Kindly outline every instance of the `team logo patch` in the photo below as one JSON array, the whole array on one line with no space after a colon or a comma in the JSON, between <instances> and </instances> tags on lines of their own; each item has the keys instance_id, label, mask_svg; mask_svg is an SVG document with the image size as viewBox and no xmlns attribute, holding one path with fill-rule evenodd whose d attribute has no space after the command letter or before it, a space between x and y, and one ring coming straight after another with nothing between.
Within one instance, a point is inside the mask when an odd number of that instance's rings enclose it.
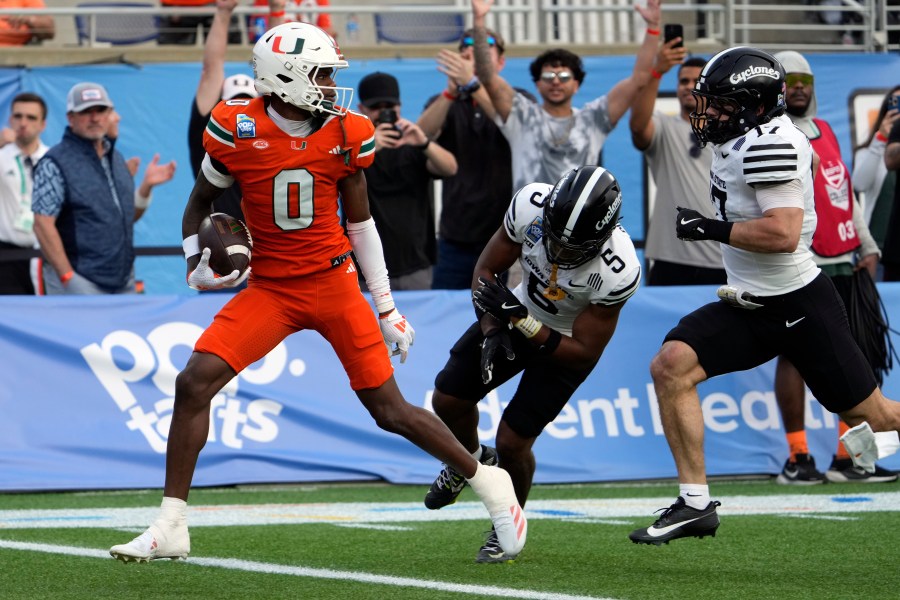
<instances>
[{"instance_id":1,"label":"team logo patch","mask_svg":"<svg viewBox=\"0 0 900 600\"><path fill-rule=\"evenodd\" d=\"M269 144L266 140L256 140L252 144L254 148L260 149L264 149L268 148Z\"/></svg>"},{"instance_id":2,"label":"team logo patch","mask_svg":"<svg viewBox=\"0 0 900 600\"><path fill-rule=\"evenodd\" d=\"M526 229L524 233L524 237L533 244L537 243L541 238L543 234L542 221L542 217L536 217Z\"/></svg>"},{"instance_id":3,"label":"team logo patch","mask_svg":"<svg viewBox=\"0 0 900 600\"><path fill-rule=\"evenodd\" d=\"M256 127L255 118L249 116L244 114L238 114L237 117L236 129L237 133L237 138L241 139L252 138L256 137Z\"/></svg>"}]
</instances>

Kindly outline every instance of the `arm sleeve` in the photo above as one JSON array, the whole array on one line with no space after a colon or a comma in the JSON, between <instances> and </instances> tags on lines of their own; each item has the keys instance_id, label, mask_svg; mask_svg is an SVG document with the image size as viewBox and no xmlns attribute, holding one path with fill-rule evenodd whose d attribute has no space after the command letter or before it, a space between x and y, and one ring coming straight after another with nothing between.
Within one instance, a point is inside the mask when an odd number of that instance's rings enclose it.
<instances>
[{"instance_id":1,"label":"arm sleeve","mask_svg":"<svg viewBox=\"0 0 900 600\"><path fill-rule=\"evenodd\" d=\"M386 313L394 308L389 279L380 238L373 217L360 222L347 222L347 233L357 261L362 271L376 307L379 313Z\"/></svg>"}]
</instances>

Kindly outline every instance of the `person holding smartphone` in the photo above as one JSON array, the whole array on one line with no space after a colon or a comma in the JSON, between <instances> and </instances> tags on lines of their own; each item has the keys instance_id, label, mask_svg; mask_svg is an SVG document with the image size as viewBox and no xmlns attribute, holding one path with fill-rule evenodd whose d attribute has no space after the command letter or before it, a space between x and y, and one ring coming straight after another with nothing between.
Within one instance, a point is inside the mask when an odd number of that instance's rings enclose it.
<instances>
[{"instance_id":1,"label":"person holding smartphone","mask_svg":"<svg viewBox=\"0 0 900 600\"><path fill-rule=\"evenodd\" d=\"M657 74L637 96L631 108L630 126L633 145L643 153L656 187L656 191L646 237L645 256L650 266L646 285L701 285L722 284L726 282L720 245L712 241L702 241L686 244L679 240L671 226L678 207L691 208L709 217L713 216L708 198L709 174L713 156L711 146L702 147L691 128L690 115L697 106L692 92L707 59L699 57L686 58L681 25L665 24L665 42L660 45L653 72ZM662 76L678 64L676 95L678 102L678 113L670 114L654 109Z\"/></svg>"},{"instance_id":2,"label":"person holding smartphone","mask_svg":"<svg viewBox=\"0 0 900 600\"><path fill-rule=\"evenodd\" d=\"M392 290L431 289L433 267L436 259L435 207L431 191L433 179L455 176L458 166L454 155L434 141L429 140L425 133L417 124L402 117L399 84L395 77L387 73L375 72L364 77L358 84L359 111L375 124L375 159L372 165L364 169L371 212L382 242Z\"/></svg>"}]
</instances>

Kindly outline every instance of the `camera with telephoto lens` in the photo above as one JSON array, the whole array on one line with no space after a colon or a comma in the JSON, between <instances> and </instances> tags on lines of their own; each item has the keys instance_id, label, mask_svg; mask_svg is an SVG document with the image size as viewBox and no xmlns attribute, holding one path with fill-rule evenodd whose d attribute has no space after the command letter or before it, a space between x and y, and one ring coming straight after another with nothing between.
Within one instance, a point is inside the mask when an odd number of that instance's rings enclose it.
<instances>
[{"instance_id":1,"label":"camera with telephoto lens","mask_svg":"<svg viewBox=\"0 0 900 600\"><path fill-rule=\"evenodd\" d=\"M376 126L383 123L391 124L395 130L400 131L400 127L396 125L398 118L397 111L393 108L385 108L380 111L375 121Z\"/></svg>"}]
</instances>

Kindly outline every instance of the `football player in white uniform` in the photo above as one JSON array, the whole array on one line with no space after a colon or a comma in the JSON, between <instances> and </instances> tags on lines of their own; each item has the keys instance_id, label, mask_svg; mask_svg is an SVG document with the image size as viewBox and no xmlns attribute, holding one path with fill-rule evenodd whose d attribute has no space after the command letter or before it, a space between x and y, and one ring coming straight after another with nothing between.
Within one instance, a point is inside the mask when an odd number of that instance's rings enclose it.
<instances>
[{"instance_id":1,"label":"football player in white uniform","mask_svg":"<svg viewBox=\"0 0 900 600\"><path fill-rule=\"evenodd\" d=\"M545 426L554 420L573 393L593 369L614 332L623 304L638 289L642 271L632 241L618 222L622 198L619 184L611 172L597 166L584 166L567 172L554 186L537 182L525 186L514 195L502 225L479 257L473 278L473 299L478 319L450 349L450 358L436 379L433 401L434 410L467 449L484 464L499 464L511 474L519 503L525 505L536 467L532 447ZM478 412L476 405L489 392L521 372L522 379L503 414L496 437L497 450L481 445L477 434ZM425 505L432 510L453 503L466 484L464 477L446 465L426 495ZM505 562L513 558L501 550L493 532L478 553L477 562ZM505 272L518 259L523 272L522 283L512 292L494 275Z\"/></svg>"},{"instance_id":2,"label":"football player in white uniform","mask_svg":"<svg viewBox=\"0 0 900 600\"><path fill-rule=\"evenodd\" d=\"M756 367L783 353L797 366L816 398L853 427L842 439L856 464L872 472L875 459L897 450L900 404L886 400L876 384L872 371L851 335L845 309L830 279L814 263L810 247L816 221L813 193L814 154L807 138L785 115L785 69L772 55L753 48L740 47L720 52L706 64L693 92L697 99L697 111L691 115L692 127L702 142L714 144L710 191L718 219L707 219L694 209L681 209L676 216L676 235L686 241L711 239L721 242L728 284L719 289L720 302L705 305L682 319L668 334L651 367L663 427L676 464L680 487L679 497L653 524L630 533L633 542L660 545L676 538L714 536L720 522L706 480L703 448L704 424L696 385L713 376Z\"/></svg>"}]
</instances>

